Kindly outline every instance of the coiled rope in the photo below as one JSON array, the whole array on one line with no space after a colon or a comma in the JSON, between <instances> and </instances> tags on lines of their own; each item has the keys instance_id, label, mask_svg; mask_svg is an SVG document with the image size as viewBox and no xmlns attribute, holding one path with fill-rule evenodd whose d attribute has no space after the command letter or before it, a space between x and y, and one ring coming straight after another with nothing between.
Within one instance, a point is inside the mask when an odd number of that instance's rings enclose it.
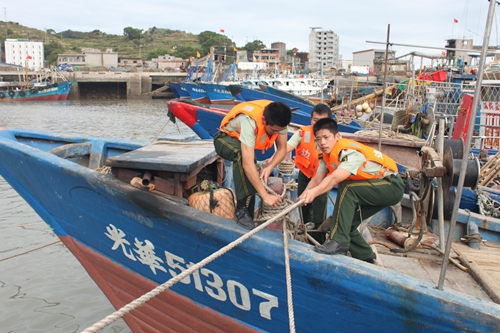
<instances>
[{"instance_id":1,"label":"coiled rope","mask_svg":"<svg viewBox=\"0 0 500 333\"><path fill-rule=\"evenodd\" d=\"M279 173L283 176L293 176L294 168L295 170L295 165L293 161L283 161L279 163L277 167Z\"/></svg>"},{"instance_id":2,"label":"coiled rope","mask_svg":"<svg viewBox=\"0 0 500 333\"><path fill-rule=\"evenodd\" d=\"M151 299L155 297L192 273L218 258L251 237L294 209L303 204L305 200L301 200L296 203L288 207L284 211L235 240L189 268L181 273L133 301L83 331L80 333L94 333L100 330L106 326L122 317L126 314L140 306Z\"/></svg>"},{"instance_id":3,"label":"coiled rope","mask_svg":"<svg viewBox=\"0 0 500 333\"><path fill-rule=\"evenodd\" d=\"M292 179L288 184L284 184L284 188L280 197L282 199L280 204L276 206L269 206L262 200L260 201L254 217L254 222L261 223L275 216L285 209L294 204L286 194L286 190L294 185L295 181ZM283 233L287 233L289 237L302 242L307 242L307 232L305 227L303 224L297 225L295 223L288 214L281 217L279 221L286 223L286 228L283 229ZM263 182L262 183L267 192L275 196L279 196L275 191L268 187L268 185Z\"/></svg>"}]
</instances>

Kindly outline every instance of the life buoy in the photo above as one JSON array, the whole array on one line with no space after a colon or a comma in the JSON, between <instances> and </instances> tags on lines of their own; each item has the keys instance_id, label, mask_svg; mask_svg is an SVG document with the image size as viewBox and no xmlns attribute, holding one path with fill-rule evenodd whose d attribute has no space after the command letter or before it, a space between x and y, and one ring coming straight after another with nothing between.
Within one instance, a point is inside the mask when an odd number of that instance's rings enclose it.
<instances>
[{"instance_id":1,"label":"life buoy","mask_svg":"<svg viewBox=\"0 0 500 333\"><path fill-rule=\"evenodd\" d=\"M0 99L5 97L5 93L4 92L0 92Z\"/></svg>"},{"instance_id":2,"label":"life buoy","mask_svg":"<svg viewBox=\"0 0 500 333\"><path fill-rule=\"evenodd\" d=\"M8 93L10 97L14 97L15 93L14 91L10 90Z\"/></svg>"},{"instance_id":3,"label":"life buoy","mask_svg":"<svg viewBox=\"0 0 500 333\"><path fill-rule=\"evenodd\" d=\"M20 90L22 91L19 91L18 95L19 93L19 96L23 97L27 94L26 93L24 90Z\"/></svg>"}]
</instances>

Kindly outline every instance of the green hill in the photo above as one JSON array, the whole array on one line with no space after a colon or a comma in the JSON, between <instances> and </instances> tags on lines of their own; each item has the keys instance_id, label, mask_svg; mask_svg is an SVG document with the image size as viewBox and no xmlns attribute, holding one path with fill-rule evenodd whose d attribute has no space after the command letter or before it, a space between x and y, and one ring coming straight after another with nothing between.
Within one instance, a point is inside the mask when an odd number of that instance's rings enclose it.
<instances>
[{"instance_id":1,"label":"green hill","mask_svg":"<svg viewBox=\"0 0 500 333\"><path fill-rule=\"evenodd\" d=\"M197 50L204 56L213 45L227 45L230 53L234 44L229 38L214 32L206 31L197 35L183 31L152 27L145 31L129 27L124 27L124 34L120 35L109 34L96 30L89 32L81 32L69 30L57 32L52 29L40 30L22 25L16 22L10 22L0 21L0 40L3 55L5 38L27 38L31 40L39 40L44 42L45 57L51 64L55 64L57 54L68 53L80 53L83 47L95 48L103 51L107 48L111 48L121 56L140 57L144 60L149 60L154 57L165 54L185 58L196 55Z\"/></svg>"}]
</instances>

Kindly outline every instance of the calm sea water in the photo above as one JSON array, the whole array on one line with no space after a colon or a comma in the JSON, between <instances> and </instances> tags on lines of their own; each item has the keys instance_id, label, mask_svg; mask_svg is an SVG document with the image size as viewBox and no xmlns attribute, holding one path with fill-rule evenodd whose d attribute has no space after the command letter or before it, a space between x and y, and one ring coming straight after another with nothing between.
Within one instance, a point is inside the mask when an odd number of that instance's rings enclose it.
<instances>
[{"instance_id":1,"label":"calm sea water","mask_svg":"<svg viewBox=\"0 0 500 333\"><path fill-rule=\"evenodd\" d=\"M79 263L41 219L9 185L4 179L0 177L0 333L55 332L65 333L81 331L115 311L104 295ZM72 135L112 137L145 141L151 141L168 121L165 100L136 101L76 101L0 104L0 127L7 127L40 130ZM111 324L100 332L131 332L122 319ZM176 126L170 122L161 133L193 133L188 127L181 123ZM40 249L27 253L23 253L36 248Z\"/></svg>"}]
</instances>

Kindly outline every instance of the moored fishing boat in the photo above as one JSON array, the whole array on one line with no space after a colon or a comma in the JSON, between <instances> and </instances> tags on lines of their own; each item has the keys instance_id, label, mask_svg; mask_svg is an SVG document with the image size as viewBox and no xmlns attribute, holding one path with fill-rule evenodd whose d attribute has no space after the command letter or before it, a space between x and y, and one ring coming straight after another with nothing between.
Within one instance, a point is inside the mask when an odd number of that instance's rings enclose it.
<instances>
[{"instance_id":1,"label":"moored fishing boat","mask_svg":"<svg viewBox=\"0 0 500 333\"><path fill-rule=\"evenodd\" d=\"M205 91L207 94L209 99L212 104L226 105L235 105L235 98L228 89L227 85L223 83L213 83L203 82L199 84Z\"/></svg>"},{"instance_id":2,"label":"moored fishing boat","mask_svg":"<svg viewBox=\"0 0 500 333\"><path fill-rule=\"evenodd\" d=\"M314 106L315 104L313 103L309 100L295 94L284 91L273 87L268 85L263 85L262 83L260 86L261 90L267 93L276 95L285 98L297 101L297 102L308 105Z\"/></svg>"},{"instance_id":3,"label":"moored fishing boat","mask_svg":"<svg viewBox=\"0 0 500 333\"><path fill-rule=\"evenodd\" d=\"M68 81L63 81L58 83L52 83L31 85L27 87L25 86L20 86L10 87L7 89L0 89L0 102L8 102L31 101L45 101L66 100L73 84Z\"/></svg>"},{"instance_id":4,"label":"moored fishing boat","mask_svg":"<svg viewBox=\"0 0 500 333\"><path fill-rule=\"evenodd\" d=\"M180 83L183 88L189 93L191 99L199 103L204 104L209 104L210 100L204 88L198 84L197 84L193 82L187 82L185 81Z\"/></svg>"},{"instance_id":5,"label":"moored fishing boat","mask_svg":"<svg viewBox=\"0 0 500 333\"><path fill-rule=\"evenodd\" d=\"M186 194L202 179L216 181L222 171L211 141L181 143L166 139L153 144L109 139L73 137L33 131L11 129L0 131L0 173L53 229L62 241L79 260L117 309L158 285L179 275L204 258L248 233L231 220L187 206ZM462 291L435 289L432 282L343 256L327 256L312 251L312 246L295 240L289 240L291 279L293 286L293 298L287 295L285 267L281 231L264 229L233 249L184 278L162 294L123 317L133 332L170 331L289 331L292 320L298 332L314 332L331 329L356 332L369 331L378 332L410 330L416 332L478 331L491 332L500 330L500 306L485 297L462 293L469 287L461 285ZM156 186L152 192L129 184L137 176L146 184ZM479 216L465 214L461 221L476 220ZM106 174L95 170L107 165L112 173ZM296 317L288 316L287 304L295 309ZM488 227L492 242L499 231ZM488 219L488 223L498 225L498 219Z\"/></svg>"},{"instance_id":6,"label":"moored fishing boat","mask_svg":"<svg viewBox=\"0 0 500 333\"><path fill-rule=\"evenodd\" d=\"M217 132L220 122L224 116L230 110L216 107L207 107L178 100L169 100L167 105L174 116L178 118L192 129L203 139L207 139L207 133L211 136ZM306 113L299 109L292 109L292 123L297 126L307 125L310 121L310 112ZM341 132L348 133L353 133L363 128L355 122L345 123L339 122L339 128Z\"/></svg>"},{"instance_id":7,"label":"moored fishing boat","mask_svg":"<svg viewBox=\"0 0 500 333\"><path fill-rule=\"evenodd\" d=\"M168 82L168 85L174 94L175 97L181 99L189 99L191 98L189 93L188 92L180 83L174 82Z\"/></svg>"}]
</instances>

